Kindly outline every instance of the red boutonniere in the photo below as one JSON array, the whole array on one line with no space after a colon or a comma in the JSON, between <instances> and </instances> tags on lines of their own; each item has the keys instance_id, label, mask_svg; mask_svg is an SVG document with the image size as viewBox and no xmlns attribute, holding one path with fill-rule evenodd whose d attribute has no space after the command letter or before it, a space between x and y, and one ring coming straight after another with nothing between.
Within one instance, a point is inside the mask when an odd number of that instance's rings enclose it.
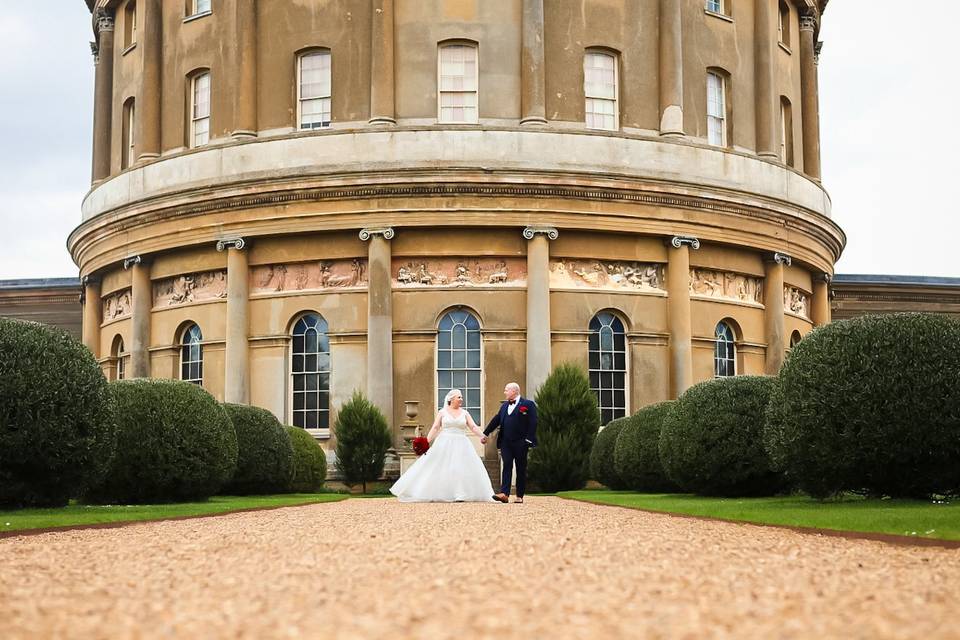
<instances>
[{"instance_id":1,"label":"red boutonniere","mask_svg":"<svg viewBox=\"0 0 960 640\"><path fill-rule=\"evenodd\" d=\"M521 414L526 415L528 411L528 407L526 406L520 406L519 409L518 409Z\"/></svg>"},{"instance_id":2,"label":"red boutonniere","mask_svg":"<svg viewBox=\"0 0 960 640\"><path fill-rule=\"evenodd\" d=\"M416 455L420 456L427 452L430 446L427 437L417 437L412 440L412 448Z\"/></svg>"}]
</instances>

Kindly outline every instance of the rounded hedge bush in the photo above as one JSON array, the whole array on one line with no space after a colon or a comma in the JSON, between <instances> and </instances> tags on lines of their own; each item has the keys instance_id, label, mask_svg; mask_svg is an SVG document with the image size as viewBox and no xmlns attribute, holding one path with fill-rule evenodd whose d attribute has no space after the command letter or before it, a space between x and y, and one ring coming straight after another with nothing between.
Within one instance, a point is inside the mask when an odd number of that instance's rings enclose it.
<instances>
[{"instance_id":1,"label":"rounded hedge bush","mask_svg":"<svg viewBox=\"0 0 960 640\"><path fill-rule=\"evenodd\" d=\"M258 407L233 404L223 404L226 412L236 431L238 450L237 466L233 477L223 492L240 495L279 493L288 489L293 473L293 450L290 437L284 427L270 411Z\"/></svg>"},{"instance_id":2,"label":"rounded hedge bush","mask_svg":"<svg viewBox=\"0 0 960 640\"><path fill-rule=\"evenodd\" d=\"M237 461L237 440L232 426L223 409L209 393L193 383L171 380L137 379L110 383L109 387L115 402L119 430L116 455L103 482L92 488L86 497L90 502L111 503L149 503L202 500L217 493L231 477Z\"/></svg>"},{"instance_id":3,"label":"rounded hedge bush","mask_svg":"<svg viewBox=\"0 0 960 640\"><path fill-rule=\"evenodd\" d=\"M629 418L623 417L611 421L602 429L596 435L590 457L590 463L591 477L598 482L609 488L617 490L626 488L620 480L614 468L614 449L619 434Z\"/></svg>"},{"instance_id":4,"label":"rounded hedge bush","mask_svg":"<svg viewBox=\"0 0 960 640\"><path fill-rule=\"evenodd\" d=\"M769 408L764 440L774 462L803 490L816 497L825 497L845 491L915 498L960 494L960 339L960 320L929 314L895 314L842 321L817 329L793 349L779 376L779 406Z\"/></svg>"},{"instance_id":5,"label":"rounded hedge bush","mask_svg":"<svg viewBox=\"0 0 960 640\"><path fill-rule=\"evenodd\" d=\"M660 459L668 478L682 489L704 495L731 496L773 495L784 487L782 475L773 471L762 438L765 412L771 392L776 383L774 378L753 376L739 376L706 381L691 387L675 403L664 419L659 443Z\"/></svg>"},{"instance_id":6,"label":"rounded hedge bush","mask_svg":"<svg viewBox=\"0 0 960 640\"><path fill-rule=\"evenodd\" d=\"M112 400L104 376L90 351L64 331L36 323L0 318L0 507L62 506L92 484L99 482L109 466L116 445L116 427Z\"/></svg>"},{"instance_id":7,"label":"rounded hedge bush","mask_svg":"<svg viewBox=\"0 0 960 640\"><path fill-rule=\"evenodd\" d=\"M665 472L661 463L659 449L659 442L664 419L672 409L674 402L668 401L647 406L628 418L615 443L613 457L616 474L626 489L648 492L670 492L678 490L676 484L670 481Z\"/></svg>"},{"instance_id":8,"label":"rounded hedge bush","mask_svg":"<svg viewBox=\"0 0 960 640\"><path fill-rule=\"evenodd\" d=\"M285 429L291 441L293 455L292 462L293 472L288 487L289 491L299 493L311 493L320 490L325 483L327 471L327 459L324 450L314 438L302 428L286 425Z\"/></svg>"}]
</instances>

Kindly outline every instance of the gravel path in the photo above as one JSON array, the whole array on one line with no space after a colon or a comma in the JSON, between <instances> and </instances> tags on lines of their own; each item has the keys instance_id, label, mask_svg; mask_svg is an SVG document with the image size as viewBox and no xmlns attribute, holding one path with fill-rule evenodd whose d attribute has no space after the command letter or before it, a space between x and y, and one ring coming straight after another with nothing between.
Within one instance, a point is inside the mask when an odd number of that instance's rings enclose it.
<instances>
[{"instance_id":1,"label":"gravel path","mask_svg":"<svg viewBox=\"0 0 960 640\"><path fill-rule=\"evenodd\" d=\"M0 540L0 635L4 638L392 638L676 638L960 638L957 597L960 592L960 550L898 547L877 542L804 535L784 530L673 517L533 496L524 504L401 504L391 499L364 499L204 519L142 524L116 529L64 532Z\"/></svg>"}]
</instances>

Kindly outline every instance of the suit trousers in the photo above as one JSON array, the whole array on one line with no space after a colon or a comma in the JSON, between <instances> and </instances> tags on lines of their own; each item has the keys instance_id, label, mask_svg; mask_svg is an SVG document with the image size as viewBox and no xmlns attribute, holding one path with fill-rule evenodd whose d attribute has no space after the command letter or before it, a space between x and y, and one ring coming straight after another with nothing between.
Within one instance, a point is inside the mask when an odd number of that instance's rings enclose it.
<instances>
[{"instance_id":1,"label":"suit trousers","mask_svg":"<svg viewBox=\"0 0 960 640\"><path fill-rule=\"evenodd\" d=\"M509 441L505 439L501 444L502 474L501 493L509 496L511 492L511 482L513 469L516 465L516 496L521 497L525 496L526 483L527 461L529 448L529 444L522 440Z\"/></svg>"}]
</instances>

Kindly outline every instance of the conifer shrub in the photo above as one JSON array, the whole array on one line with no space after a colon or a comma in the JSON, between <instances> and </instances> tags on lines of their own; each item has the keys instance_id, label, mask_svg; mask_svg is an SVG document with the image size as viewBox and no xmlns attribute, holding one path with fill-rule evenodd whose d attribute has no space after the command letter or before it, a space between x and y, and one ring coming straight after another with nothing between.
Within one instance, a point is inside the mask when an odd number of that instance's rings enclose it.
<instances>
[{"instance_id":1,"label":"conifer shrub","mask_svg":"<svg viewBox=\"0 0 960 640\"><path fill-rule=\"evenodd\" d=\"M378 479L382 475L387 451L391 445L391 437L386 420L381 411L360 392L355 392L350 400L340 408L335 426L336 448L336 465L343 478L343 482L348 486L362 485L363 493L367 493L367 484Z\"/></svg>"}]
</instances>

